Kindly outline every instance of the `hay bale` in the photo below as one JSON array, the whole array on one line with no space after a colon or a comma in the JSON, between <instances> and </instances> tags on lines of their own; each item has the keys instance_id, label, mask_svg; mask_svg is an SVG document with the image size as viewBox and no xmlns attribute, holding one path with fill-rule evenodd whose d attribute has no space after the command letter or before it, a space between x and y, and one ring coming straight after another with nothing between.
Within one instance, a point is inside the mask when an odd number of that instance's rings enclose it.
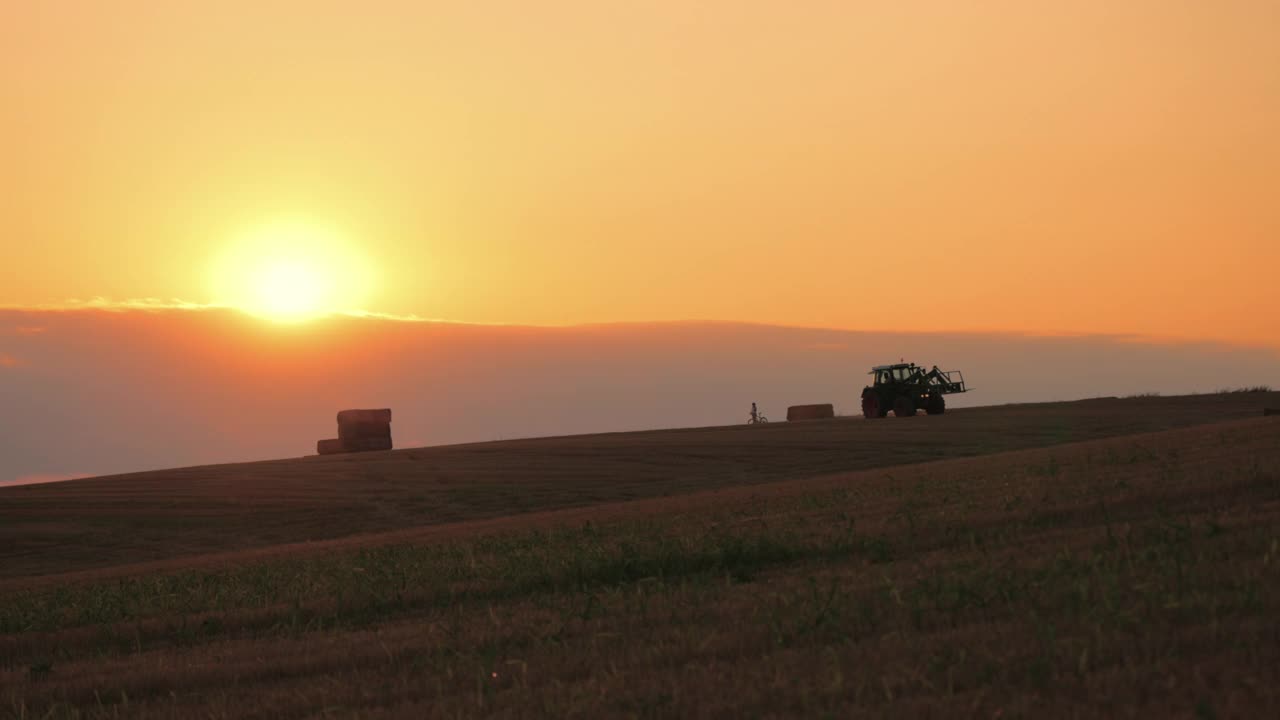
<instances>
[{"instance_id":1,"label":"hay bale","mask_svg":"<svg viewBox=\"0 0 1280 720\"><path fill-rule=\"evenodd\" d=\"M390 426L391 418L391 409L383 409L354 409L344 410L337 413L338 431L338 441L345 452L355 452L393 449Z\"/></svg>"},{"instance_id":2,"label":"hay bale","mask_svg":"<svg viewBox=\"0 0 1280 720\"><path fill-rule=\"evenodd\" d=\"M342 440L336 439L325 439L317 441L317 454L322 455L333 454L347 452Z\"/></svg>"},{"instance_id":3,"label":"hay bale","mask_svg":"<svg viewBox=\"0 0 1280 720\"><path fill-rule=\"evenodd\" d=\"M345 442L361 439L372 438L384 438L389 440L391 436L390 425L386 423L368 422L347 422L339 424L338 429L339 439Z\"/></svg>"},{"instance_id":4,"label":"hay bale","mask_svg":"<svg viewBox=\"0 0 1280 720\"><path fill-rule=\"evenodd\" d=\"M787 411L787 420L791 421L825 419L835 418L833 404L817 404L790 406Z\"/></svg>"},{"instance_id":5,"label":"hay bale","mask_svg":"<svg viewBox=\"0 0 1280 720\"><path fill-rule=\"evenodd\" d=\"M339 425L346 423L379 423L386 424L391 422L391 409L383 408L385 409L350 409L337 412L337 421Z\"/></svg>"},{"instance_id":6,"label":"hay bale","mask_svg":"<svg viewBox=\"0 0 1280 720\"><path fill-rule=\"evenodd\" d=\"M1264 408L1263 413L1264 416L1280 416L1280 408Z\"/></svg>"},{"instance_id":7,"label":"hay bale","mask_svg":"<svg viewBox=\"0 0 1280 720\"><path fill-rule=\"evenodd\" d=\"M356 452L390 450L393 448L391 437L388 435L384 437L357 437L342 441L344 449L348 452Z\"/></svg>"}]
</instances>

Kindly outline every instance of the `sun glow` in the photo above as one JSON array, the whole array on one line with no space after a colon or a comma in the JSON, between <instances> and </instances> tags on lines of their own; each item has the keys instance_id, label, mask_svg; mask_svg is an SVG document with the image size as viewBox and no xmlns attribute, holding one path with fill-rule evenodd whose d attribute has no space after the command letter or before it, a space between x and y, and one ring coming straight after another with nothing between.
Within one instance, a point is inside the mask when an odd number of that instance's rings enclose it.
<instances>
[{"instance_id":1,"label":"sun glow","mask_svg":"<svg viewBox=\"0 0 1280 720\"><path fill-rule=\"evenodd\" d=\"M314 314L322 310L333 283L332 278L326 277L324 272L299 261L280 261L262 267L254 280L257 296L254 306L271 317L292 318Z\"/></svg>"},{"instance_id":2,"label":"sun glow","mask_svg":"<svg viewBox=\"0 0 1280 720\"><path fill-rule=\"evenodd\" d=\"M218 301L266 318L283 322L295 322L330 313L361 310L368 297L369 275L365 261L344 242L338 233L310 224L294 222L278 222L262 226L241 236L215 265L213 282Z\"/></svg>"}]
</instances>

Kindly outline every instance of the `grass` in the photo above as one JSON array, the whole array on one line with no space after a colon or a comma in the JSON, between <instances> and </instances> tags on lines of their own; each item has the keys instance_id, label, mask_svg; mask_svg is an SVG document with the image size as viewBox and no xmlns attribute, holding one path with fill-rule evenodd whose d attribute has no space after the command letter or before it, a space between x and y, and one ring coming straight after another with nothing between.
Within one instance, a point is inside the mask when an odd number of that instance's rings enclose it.
<instances>
[{"instance_id":1,"label":"grass","mask_svg":"<svg viewBox=\"0 0 1280 720\"><path fill-rule=\"evenodd\" d=\"M1280 706L1280 644L1274 620L1280 610L1280 453L1275 421L1258 420L640 502L596 514L566 511L537 523L516 518L501 527L474 523L424 541L342 547L331 552L263 558L250 554L224 565L16 587L0 596L0 717L137 717L782 716L918 715L1041 716L1269 716Z\"/></svg>"}]
</instances>

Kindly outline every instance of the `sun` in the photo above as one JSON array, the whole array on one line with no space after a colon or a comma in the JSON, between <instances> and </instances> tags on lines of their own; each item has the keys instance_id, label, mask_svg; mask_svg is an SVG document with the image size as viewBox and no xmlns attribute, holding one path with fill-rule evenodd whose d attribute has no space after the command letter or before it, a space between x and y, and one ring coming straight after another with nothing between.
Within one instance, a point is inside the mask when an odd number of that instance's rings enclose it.
<instances>
[{"instance_id":1,"label":"sun","mask_svg":"<svg viewBox=\"0 0 1280 720\"><path fill-rule=\"evenodd\" d=\"M335 283L324 268L318 268L300 259L272 260L260 267L253 281L256 297L252 309L271 317L284 320L301 319L324 312L332 300L332 289Z\"/></svg>"},{"instance_id":2,"label":"sun","mask_svg":"<svg viewBox=\"0 0 1280 720\"><path fill-rule=\"evenodd\" d=\"M281 322L297 322L332 313L362 310L370 284L367 263L338 232L318 224L295 221L277 221L263 224L241 234L228 247L214 267L213 278L215 293L220 303L236 307L261 317Z\"/></svg>"}]
</instances>

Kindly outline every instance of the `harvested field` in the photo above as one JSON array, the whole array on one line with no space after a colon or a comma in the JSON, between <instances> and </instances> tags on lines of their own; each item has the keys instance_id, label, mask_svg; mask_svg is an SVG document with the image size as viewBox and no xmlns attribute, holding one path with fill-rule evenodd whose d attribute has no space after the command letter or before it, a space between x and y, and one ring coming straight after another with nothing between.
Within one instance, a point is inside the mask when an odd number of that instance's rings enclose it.
<instances>
[{"instance_id":1,"label":"harvested field","mask_svg":"<svg viewBox=\"0 0 1280 720\"><path fill-rule=\"evenodd\" d=\"M957 410L946 415L875 421L842 417L828 422L704 428L511 441L179 469L0 489L0 579L26 577L333 538L536 511L663 496L825 474L960 457L1259 416L1259 407L1280 403L1280 392L1073 402Z\"/></svg>"},{"instance_id":2,"label":"harvested field","mask_svg":"<svg viewBox=\"0 0 1280 720\"><path fill-rule=\"evenodd\" d=\"M537 522L440 527L413 542L349 547L328 553L9 594L0 611L0 680L11 704L34 713L182 717L201 715L298 717L337 711L369 717L544 714L549 716L912 713L976 716L1104 714L1263 716L1280 706L1276 538L1280 519L1280 424L1262 419L1220 426L839 476L616 506L597 519L581 509L539 516Z\"/></svg>"},{"instance_id":3,"label":"harvested field","mask_svg":"<svg viewBox=\"0 0 1280 720\"><path fill-rule=\"evenodd\" d=\"M0 711L19 717L150 717L765 716L1058 716L1267 717L1280 706L1280 422L1222 397L1108 401L1130 410L1096 413L1085 403L974 410L936 418L799 425L816 436L730 428L504 443L358 456L374 465L411 453L454 453L452 471L474 462L473 483L502 466L481 450L527 462L558 456L563 493L610 486L603 468L632 468L702 448L691 468L671 461L664 472L687 473L683 492L637 500L605 496L591 505L546 498L538 512L474 513L472 519L288 547L233 549L216 558L174 557L151 568L127 564L155 557L144 544L115 566L55 576L82 565L49 551L47 574L11 575L0 589ZM769 438L789 460L823 452L830 463L841 431L886 448L927 425L954 454L928 463L921 444L906 443L903 463L882 462L857 472L767 471L739 481L709 457L754 445L725 438L742 432ZM1073 434L1206 417L1205 406L1246 419L1135 435L1066 439L1045 430L1046 417L1069 418ZM223 491L285 477L284 467L325 468L330 457L224 468ZM984 455L962 441L961 420L1009 429L1005 441L1043 446ZM68 497L115 483L138 489L142 475L63 484ZM198 468L168 478L187 487L211 484L218 468ZM546 487L547 460L517 476L530 488ZM220 506L204 522L243 530L242 520ZM592 482L567 470L587 461L600 475ZM237 472L266 465L277 471L248 482ZM0 493L0 517L9 523L12 492ZM336 486L322 485L329 501L339 504Z\"/></svg>"}]
</instances>

